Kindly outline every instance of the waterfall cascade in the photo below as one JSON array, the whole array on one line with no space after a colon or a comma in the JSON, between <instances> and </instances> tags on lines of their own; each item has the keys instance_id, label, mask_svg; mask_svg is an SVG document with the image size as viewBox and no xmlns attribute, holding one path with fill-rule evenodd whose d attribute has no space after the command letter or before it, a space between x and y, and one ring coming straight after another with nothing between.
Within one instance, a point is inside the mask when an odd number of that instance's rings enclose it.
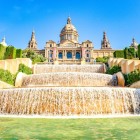
<instances>
[{"instance_id":1,"label":"waterfall cascade","mask_svg":"<svg viewBox=\"0 0 140 140\"><path fill-rule=\"evenodd\" d=\"M117 86L117 79L115 75L114 76L101 73L95 73L103 71L103 65L83 65L85 66L79 65L38 65L34 68L35 74L23 77L22 81L21 88L10 89L6 89L0 90L0 114L8 114L27 115L36 114L48 116L67 116L80 115L85 116L101 114L140 114L140 89L127 88L115 87L113 86Z\"/></svg>"}]
</instances>

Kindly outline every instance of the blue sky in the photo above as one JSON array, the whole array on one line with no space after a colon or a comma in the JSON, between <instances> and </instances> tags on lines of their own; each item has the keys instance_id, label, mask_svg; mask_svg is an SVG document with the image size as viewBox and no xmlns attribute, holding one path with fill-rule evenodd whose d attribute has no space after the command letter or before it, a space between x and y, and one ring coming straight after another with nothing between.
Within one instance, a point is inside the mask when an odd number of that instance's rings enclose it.
<instances>
[{"instance_id":1,"label":"blue sky","mask_svg":"<svg viewBox=\"0 0 140 140\"><path fill-rule=\"evenodd\" d=\"M33 28L35 31L39 49L44 49L45 43L49 40L53 40L58 43L59 39L59 35L61 30L66 23L66 18L70 15L72 22L75 26L78 31L79 35L79 43L88 39L93 42L95 49L100 49L101 45L101 41L103 36L103 31L106 31L109 40L113 49L122 49L125 47L130 45L133 37L135 38L138 43L140 43L140 0L0 0L0 6L1 4L0 13L0 38L6 37L7 44L12 45L18 48L22 48L23 49L27 47L28 42L30 39Z\"/></svg>"}]
</instances>

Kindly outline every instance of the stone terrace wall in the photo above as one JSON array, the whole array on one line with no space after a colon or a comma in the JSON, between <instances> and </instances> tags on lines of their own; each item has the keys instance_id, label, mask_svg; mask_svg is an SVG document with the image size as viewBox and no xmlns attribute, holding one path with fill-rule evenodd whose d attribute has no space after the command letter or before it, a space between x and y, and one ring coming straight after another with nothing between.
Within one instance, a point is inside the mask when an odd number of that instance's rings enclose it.
<instances>
[{"instance_id":1,"label":"stone terrace wall","mask_svg":"<svg viewBox=\"0 0 140 140\"><path fill-rule=\"evenodd\" d=\"M8 70L9 71L13 74L14 74L18 71L19 65L20 63L24 64L29 67L32 68L32 63L31 59L27 58L15 58L17 59L12 59L0 60L0 69Z\"/></svg>"},{"instance_id":2,"label":"stone terrace wall","mask_svg":"<svg viewBox=\"0 0 140 140\"><path fill-rule=\"evenodd\" d=\"M122 71L122 72L126 74L131 72L137 69L139 69L140 71L140 60L125 59L121 58L110 58L108 61L109 67L114 67L112 66L119 65L121 67Z\"/></svg>"},{"instance_id":3,"label":"stone terrace wall","mask_svg":"<svg viewBox=\"0 0 140 140\"><path fill-rule=\"evenodd\" d=\"M0 89L7 88L12 88L15 87L2 81L0 81Z\"/></svg>"}]
</instances>

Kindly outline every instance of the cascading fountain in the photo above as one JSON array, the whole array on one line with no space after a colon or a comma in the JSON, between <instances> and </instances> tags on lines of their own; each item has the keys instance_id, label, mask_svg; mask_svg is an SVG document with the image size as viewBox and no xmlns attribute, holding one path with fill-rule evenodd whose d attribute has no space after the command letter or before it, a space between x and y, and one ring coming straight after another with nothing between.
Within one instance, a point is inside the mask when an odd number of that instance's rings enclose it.
<instances>
[{"instance_id":1,"label":"cascading fountain","mask_svg":"<svg viewBox=\"0 0 140 140\"><path fill-rule=\"evenodd\" d=\"M105 66L104 64L88 65L45 65L42 64L38 65L34 65L34 73L37 74L44 73L59 72L81 72L96 73L104 73L105 71Z\"/></svg>"},{"instance_id":2,"label":"cascading fountain","mask_svg":"<svg viewBox=\"0 0 140 140\"><path fill-rule=\"evenodd\" d=\"M74 72L55 72L53 73L45 73L37 74L26 76L23 77L22 87L27 87L42 86L65 87L85 87L102 86L116 86L117 84L117 82L116 75L101 74L95 73L84 73L78 72L80 73Z\"/></svg>"},{"instance_id":3,"label":"cascading fountain","mask_svg":"<svg viewBox=\"0 0 140 140\"><path fill-rule=\"evenodd\" d=\"M88 65L83 65L85 66L79 65L75 66L75 65L43 65L38 65L34 67L35 74L29 76L25 75L21 78L21 83L20 88L0 90L0 114L29 115L38 114L36 115L55 116L76 116L74 115L83 116L92 116L102 114L140 114L140 89L113 87L111 86L117 86L117 80L116 75L110 75L99 73L94 73L101 69L105 69L100 65L95 66L96 70Z\"/></svg>"},{"instance_id":4,"label":"cascading fountain","mask_svg":"<svg viewBox=\"0 0 140 140\"><path fill-rule=\"evenodd\" d=\"M0 114L21 114L19 115L28 114L38 114L51 116L60 115L64 116L81 115L87 115L108 114L128 114L132 113L139 114L140 112L140 90L131 89L125 88L121 88L99 87L101 88L95 87L48 87L44 88L43 87L39 88L24 88L4 90L0 90Z\"/></svg>"}]
</instances>

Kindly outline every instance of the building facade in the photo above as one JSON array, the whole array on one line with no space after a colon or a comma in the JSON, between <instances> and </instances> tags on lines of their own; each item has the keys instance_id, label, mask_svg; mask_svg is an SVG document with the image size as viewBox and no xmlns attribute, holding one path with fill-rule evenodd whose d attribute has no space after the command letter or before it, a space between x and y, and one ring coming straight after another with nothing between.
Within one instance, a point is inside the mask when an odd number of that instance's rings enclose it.
<instances>
[{"instance_id":1,"label":"building facade","mask_svg":"<svg viewBox=\"0 0 140 140\"><path fill-rule=\"evenodd\" d=\"M31 39L29 42L28 47L29 48L36 51L37 53L42 54L47 58L48 62L48 63L67 64L74 64L89 63L93 63L95 58L99 57L108 56L113 56L113 52L116 50L112 50L111 46L105 32L103 34L103 39L101 42L101 49L99 50L94 50L94 48L93 43L89 40L84 41L81 43L79 43L78 38L79 40L79 35L74 25L73 25L70 17L68 17L66 25L63 27L60 33L60 43L57 43L52 40L47 41L44 50L38 50L37 47L37 42L35 38L35 34L36 33L32 32Z\"/></svg>"}]
</instances>

